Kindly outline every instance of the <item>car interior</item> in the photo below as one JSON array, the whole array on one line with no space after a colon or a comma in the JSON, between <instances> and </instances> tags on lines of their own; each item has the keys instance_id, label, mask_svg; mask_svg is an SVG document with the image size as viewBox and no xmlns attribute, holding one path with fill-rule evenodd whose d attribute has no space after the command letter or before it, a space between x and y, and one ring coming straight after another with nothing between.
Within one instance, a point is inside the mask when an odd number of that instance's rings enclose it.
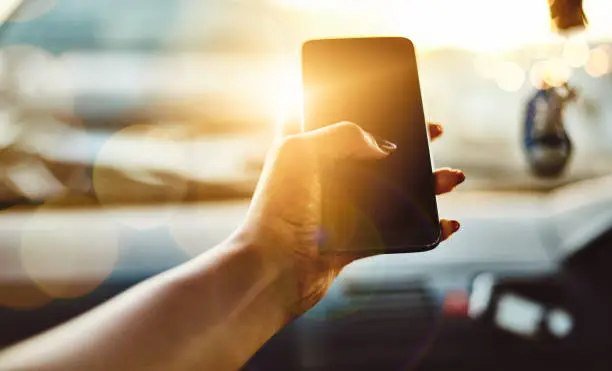
<instances>
[{"instance_id":1,"label":"car interior","mask_svg":"<svg viewBox=\"0 0 612 371\"><path fill-rule=\"evenodd\" d=\"M129 0L20 0L8 1L0 13L0 350L76 317L146 279L182 263L223 241L243 221L268 151L280 137L300 132L300 47L305 40L316 38L391 35L409 36L416 46L426 119L444 124L445 137L430 146L435 166L463 169L468 179L456 192L438 198L439 213L461 220L462 231L430 252L382 255L358 261L345 268L321 303L279 332L244 366L244 370L611 370L612 361L612 211L612 8L606 0L584 0L587 29L561 35L553 31L548 0L513 1L269 0ZM564 111L564 122L575 150L562 174L542 178L530 172L521 139L526 103L543 81L554 87L568 82L580 96Z\"/></svg>"}]
</instances>

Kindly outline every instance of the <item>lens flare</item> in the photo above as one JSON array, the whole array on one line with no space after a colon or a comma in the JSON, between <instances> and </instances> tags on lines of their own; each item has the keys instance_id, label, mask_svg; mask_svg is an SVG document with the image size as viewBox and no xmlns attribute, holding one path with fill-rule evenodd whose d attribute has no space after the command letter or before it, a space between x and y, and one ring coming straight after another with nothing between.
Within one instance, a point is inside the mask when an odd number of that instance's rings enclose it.
<instances>
[{"instance_id":1,"label":"lens flare","mask_svg":"<svg viewBox=\"0 0 612 371\"><path fill-rule=\"evenodd\" d=\"M23 267L31 279L47 294L55 298L74 298L82 296L94 290L111 274L117 261L119 248L118 241L117 226L105 213L101 213L94 200L86 198L72 197L53 200L38 208L29 220L27 220L22 229L20 254ZM77 206L88 206L82 209Z\"/></svg>"},{"instance_id":2,"label":"lens flare","mask_svg":"<svg viewBox=\"0 0 612 371\"><path fill-rule=\"evenodd\" d=\"M276 115L277 113L276 123L275 138L281 138L288 134L293 134L302 131L302 113L303 93L301 77L301 71L287 69L280 75L276 101Z\"/></svg>"},{"instance_id":3,"label":"lens flare","mask_svg":"<svg viewBox=\"0 0 612 371\"><path fill-rule=\"evenodd\" d=\"M108 211L122 222L137 229L151 228L166 223L176 204L182 201L188 190L188 180L173 170L183 168L187 160L180 142L176 140L180 132L169 126L135 125L121 130L108 139L98 154L94 165L93 176L93 186L99 201ZM124 213L121 208L127 206L144 205L153 203L160 212L148 216L142 213Z\"/></svg>"},{"instance_id":4,"label":"lens flare","mask_svg":"<svg viewBox=\"0 0 612 371\"><path fill-rule=\"evenodd\" d=\"M385 252L385 246L378 230L369 217L346 198L335 197L326 203L328 207L324 212L328 214L328 218L322 222L322 229L317 237L322 253L338 254L337 252L324 250L344 250L340 254L357 254L364 253L357 250L352 250L350 244L359 227L359 239L373 255ZM304 315L308 318L318 320L336 319L350 316L357 313L371 302L376 294L376 291L362 292L356 296L349 294L353 287L352 281L345 279L345 275L340 275L337 284L346 295L341 297L334 297L327 299L331 301L338 300L338 304L333 306L334 310L330 311L317 306ZM357 262L345 268L345 274L350 275L350 270L359 268Z\"/></svg>"},{"instance_id":5,"label":"lens flare","mask_svg":"<svg viewBox=\"0 0 612 371\"><path fill-rule=\"evenodd\" d=\"M606 50L603 47L599 47L592 50L589 55L588 61L585 67L585 70L590 76L595 78L600 77L609 72L610 68L610 63L609 56Z\"/></svg>"}]
</instances>

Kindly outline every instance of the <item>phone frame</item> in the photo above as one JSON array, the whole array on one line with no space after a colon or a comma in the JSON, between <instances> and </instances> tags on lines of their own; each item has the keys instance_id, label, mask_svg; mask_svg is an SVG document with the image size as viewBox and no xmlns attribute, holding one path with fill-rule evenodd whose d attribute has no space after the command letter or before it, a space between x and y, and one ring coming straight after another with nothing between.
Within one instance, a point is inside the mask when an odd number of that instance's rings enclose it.
<instances>
[{"instance_id":1,"label":"phone frame","mask_svg":"<svg viewBox=\"0 0 612 371\"><path fill-rule=\"evenodd\" d=\"M415 69L418 92L421 96L421 105L423 105L421 87L415 48L413 42L409 39L405 37L395 36L384 36L380 37L360 37L338 38L330 38L314 39L308 40L302 44L301 53L302 89L303 89L301 109L302 131L314 130L306 127L305 112L305 106L304 101L306 97L304 75L304 68L306 61L307 50L311 45L326 42L332 42L347 41L351 40L355 41L360 40L395 40L403 42L414 57ZM435 187L434 162L430 147L431 139L426 119L424 114L423 120L427 137L427 142L431 173L431 182L437 220L436 224L437 228L437 235L435 239L432 243L421 245L408 244L400 246L386 247L383 254L409 253L414 253L430 251L436 248L442 241L442 232L437 201L437 196L435 192ZM356 249L358 250L333 249L324 251L329 254L366 253L379 253L381 250Z\"/></svg>"}]
</instances>

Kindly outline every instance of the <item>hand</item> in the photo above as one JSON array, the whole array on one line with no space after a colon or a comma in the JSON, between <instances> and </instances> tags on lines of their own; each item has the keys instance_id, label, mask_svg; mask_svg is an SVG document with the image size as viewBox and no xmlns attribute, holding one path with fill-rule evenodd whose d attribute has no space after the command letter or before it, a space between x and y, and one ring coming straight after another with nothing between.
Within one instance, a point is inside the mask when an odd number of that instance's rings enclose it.
<instances>
[{"instance_id":1,"label":"hand","mask_svg":"<svg viewBox=\"0 0 612 371\"><path fill-rule=\"evenodd\" d=\"M392 148L377 144L372 136L353 123L344 122L310 132L287 137L279 146L270 153L254 196L245 225L237 235L245 243L253 247L263 255L263 260L278 276L277 280L286 305L288 320L307 311L321 299L343 267L362 256L337 255L331 256L319 254L316 238L320 223L321 198L320 191L320 164L343 158L364 159L380 159L386 157ZM443 194L451 191L465 179L463 172L446 168L435 171L436 194ZM441 219L442 239L446 239L460 228L458 221ZM430 139L434 140L442 134L442 126L435 124L429 124Z\"/></svg>"}]
</instances>

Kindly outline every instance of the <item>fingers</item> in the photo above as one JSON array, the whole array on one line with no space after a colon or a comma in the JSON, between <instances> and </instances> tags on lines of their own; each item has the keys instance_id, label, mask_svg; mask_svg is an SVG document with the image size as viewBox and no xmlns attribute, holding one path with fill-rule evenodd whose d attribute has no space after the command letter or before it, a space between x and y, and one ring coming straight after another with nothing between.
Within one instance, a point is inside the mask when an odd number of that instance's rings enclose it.
<instances>
[{"instance_id":1,"label":"fingers","mask_svg":"<svg viewBox=\"0 0 612 371\"><path fill-rule=\"evenodd\" d=\"M343 122L332 125L300 135L313 145L316 152L322 157L331 159L348 158L374 159L383 158L387 156L396 149L396 145L381 138L376 138L371 134L365 131L356 124L349 122Z\"/></svg>"},{"instance_id":2,"label":"fingers","mask_svg":"<svg viewBox=\"0 0 612 371\"><path fill-rule=\"evenodd\" d=\"M435 176L435 188L436 194L443 194L452 191L458 185L464 182L466 178L464 173L459 170L447 168L437 170L434 174ZM440 219L441 233L442 231L441 241L447 240L450 236L459 230L461 224L455 220Z\"/></svg>"},{"instance_id":3,"label":"fingers","mask_svg":"<svg viewBox=\"0 0 612 371\"><path fill-rule=\"evenodd\" d=\"M354 123L348 122L342 122L299 135L300 137L306 139L314 146L317 153L326 158L336 159L341 158L351 158L372 159L383 158L387 156L396 149L396 145L382 138L378 138L367 132ZM435 123L428 123L429 136L432 141L440 137L443 133L443 129L442 125Z\"/></svg>"},{"instance_id":4,"label":"fingers","mask_svg":"<svg viewBox=\"0 0 612 371\"><path fill-rule=\"evenodd\" d=\"M464 182L466 178L464 173L460 170L453 169L447 168L437 169L434 173L435 179L435 193L439 195L452 191L458 185Z\"/></svg>"},{"instance_id":5,"label":"fingers","mask_svg":"<svg viewBox=\"0 0 612 371\"><path fill-rule=\"evenodd\" d=\"M441 219L440 222L442 235L441 240L442 241L446 240L456 232L460 229L460 224L458 221L454 220Z\"/></svg>"},{"instance_id":6,"label":"fingers","mask_svg":"<svg viewBox=\"0 0 612 371\"><path fill-rule=\"evenodd\" d=\"M443 127L441 124L435 123L428 123L429 137L432 142L438 138L443 134Z\"/></svg>"}]
</instances>

